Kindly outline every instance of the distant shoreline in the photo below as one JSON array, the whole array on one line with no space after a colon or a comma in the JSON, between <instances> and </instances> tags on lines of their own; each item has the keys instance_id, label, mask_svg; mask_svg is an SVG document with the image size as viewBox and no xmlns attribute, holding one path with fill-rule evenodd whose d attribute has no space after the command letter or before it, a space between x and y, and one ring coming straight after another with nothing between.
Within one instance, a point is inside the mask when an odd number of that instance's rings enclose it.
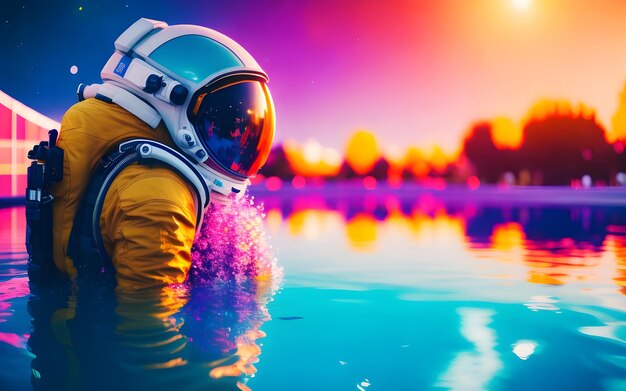
<instances>
[{"instance_id":1,"label":"distant shoreline","mask_svg":"<svg viewBox=\"0 0 626 391\"><path fill-rule=\"evenodd\" d=\"M570 187L548 186L532 186L526 187L518 186L502 187L495 185L485 185L473 190L463 185L448 185L443 189L436 189L418 184L404 184L400 187L383 184L371 190L367 190L358 182L350 183L328 183L324 185L305 187L298 189L286 183L278 190L270 191L261 184L250 187L250 194L261 199L271 198L278 199L319 197L328 200L370 198L383 198L391 196L401 200L413 200L420 197L428 197L448 203L466 203L491 204L495 206L518 205L590 205L626 207L626 187L599 187L580 189L575 189Z\"/></svg>"},{"instance_id":2,"label":"distant shoreline","mask_svg":"<svg viewBox=\"0 0 626 391\"><path fill-rule=\"evenodd\" d=\"M588 205L626 207L626 187L597 187L581 189L574 189L570 187L533 186L527 187L516 186L506 187L501 187L494 185L485 185L473 190L463 185L448 185L443 189L436 189L418 184L404 184L400 186L390 186L386 184L382 184L371 190L365 189L360 182L327 183L323 185L317 185L295 188L285 181L280 189L271 191L266 188L263 183L250 187L249 194L260 199L319 198L330 200L357 200L363 198L385 198L390 196L402 200L413 200L420 197L428 197L448 203L464 203L491 204L495 206L518 205ZM0 197L0 208L24 206L24 197Z\"/></svg>"}]
</instances>

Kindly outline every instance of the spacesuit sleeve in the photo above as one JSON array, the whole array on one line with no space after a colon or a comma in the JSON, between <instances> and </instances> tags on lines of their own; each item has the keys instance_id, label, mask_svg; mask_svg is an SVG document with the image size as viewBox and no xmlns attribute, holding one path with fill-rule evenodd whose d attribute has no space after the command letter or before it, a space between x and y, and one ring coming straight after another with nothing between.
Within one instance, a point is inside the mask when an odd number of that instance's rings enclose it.
<instances>
[{"instance_id":1,"label":"spacesuit sleeve","mask_svg":"<svg viewBox=\"0 0 626 391\"><path fill-rule=\"evenodd\" d=\"M193 193L187 184L173 172L166 168L135 165L128 167L116 178L107 195L101 218L101 227L105 246L110 253L117 277L118 287L125 290L134 290L184 282L191 265L191 247L195 236L196 214Z\"/></svg>"}]
</instances>

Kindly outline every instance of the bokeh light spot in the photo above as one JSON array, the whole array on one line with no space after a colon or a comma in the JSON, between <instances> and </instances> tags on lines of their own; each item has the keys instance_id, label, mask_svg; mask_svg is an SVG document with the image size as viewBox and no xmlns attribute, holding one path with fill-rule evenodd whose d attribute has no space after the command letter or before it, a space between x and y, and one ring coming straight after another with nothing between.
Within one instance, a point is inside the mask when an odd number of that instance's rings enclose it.
<instances>
[{"instance_id":1,"label":"bokeh light spot","mask_svg":"<svg viewBox=\"0 0 626 391\"><path fill-rule=\"evenodd\" d=\"M275 191L279 190L282 186L282 181L280 178L276 177L268 177L265 183L267 189L271 191Z\"/></svg>"},{"instance_id":2,"label":"bokeh light spot","mask_svg":"<svg viewBox=\"0 0 626 391\"><path fill-rule=\"evenodd\" d=\"M303 188L306 184L306 180L303 176L297 175L292 179L291 183L294 188L298 189Z\"/></svg>"},{"instance_id":3,"label":"bokeh light spot","mask_svg":"<svg viewBox=\"0 0 626 391\"><path fill-rule=\"evenodd\" d=\"M370 171L381 156L377 141L375 137L371 132L365 131L357 131L350 139L347 145L346 152L346 161L355 172L360 175L366 174Z\"/></svg>"},{"instance_id":4,"label":"bokeh light spot","mask_svg":"<svg viewBox=\"0 0 626 391\"><path fill-rule=\"evenodd\" d=\"M374 177L370 176L365 176L367 177L363 178L363 185L366 190L372 190L376 188L377 181Z\"/></svg>"},{"instance_id":5,"label":"bokeh light spot","mask_svg":"<svg viewBox=\"0 0 626 391\"><path fill-rule=\"evenodd\" d=\"M480 181L478 177L474 176L470 176L467 180L467 185L470 190L475 190L480 187Z\"/></svg>"}]
</instances>

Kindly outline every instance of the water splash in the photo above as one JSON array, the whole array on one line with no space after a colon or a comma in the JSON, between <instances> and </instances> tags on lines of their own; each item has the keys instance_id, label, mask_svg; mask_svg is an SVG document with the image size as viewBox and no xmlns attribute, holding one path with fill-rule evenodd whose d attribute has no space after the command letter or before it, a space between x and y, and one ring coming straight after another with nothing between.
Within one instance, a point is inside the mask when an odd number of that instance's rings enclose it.
<instances>
[{"instance_id":1,"label":"water splash","mask_svg":"<svg viewBox=\"0 0 626 391\"><path fill-rule=\"evenodd\" d=\"M260 329L264 322L271 319L267 307L282 280L282 270L278 265L263 223L265 216L262 205L255 205L254 198L247 195L227 205L212 205L206 213L204 221L192 249L192 267L186 287L188 301L183 310L181 330L204 356L210 358L212 363L218 363L209 372L210 378L234 377L239 378L238 385L241 390L250 390L245 384L256 371L255 364L261 351L261 346L257 340L266 336Z\"/></svg>"},{"instance_id":2,"label":"water splash","mask_svg":"<svg viewBox=\"0 0 626 391\"><path fill-rule=\"evenodd\" d=\"M192 267L189 277L192 282L236 281L241 282L252 279L261 280L279 280L282 276L282 269L277 264L273 249L269 242L263 222L265 215L263 211L263 205L256 205L252 196L246 195L226 205L219 205L211 204L205 215L204 222L197 236L192 249Z\"/></svg>"}]
</instances>

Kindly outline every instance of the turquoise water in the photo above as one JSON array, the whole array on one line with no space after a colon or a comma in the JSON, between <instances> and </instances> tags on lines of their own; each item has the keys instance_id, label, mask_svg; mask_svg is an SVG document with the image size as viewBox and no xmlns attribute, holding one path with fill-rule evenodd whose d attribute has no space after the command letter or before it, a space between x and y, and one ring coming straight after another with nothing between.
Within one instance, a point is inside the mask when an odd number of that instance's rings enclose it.
<instances>
[{"instance_id":1,"label":"turquoise water","mask_svg":"<svg viewBox=\"0 0 626 391\"><path fill-rule=\"evenodd\" d=\"M538 194L524 189L510 193L430 191L396 193L343 192L330 189L301 194L296 192L262 193L256 198L265 202L265 226L285 276L281 282L261 281L197 285L116 297L110 291L92 290L29 293L23 244L23 208L0 209L0 389L94 389L409 390L445 389L462 390L626 390L626 207L620 205L626 194L582 196L563 189Z\"/></svg>"}]
</instances>

